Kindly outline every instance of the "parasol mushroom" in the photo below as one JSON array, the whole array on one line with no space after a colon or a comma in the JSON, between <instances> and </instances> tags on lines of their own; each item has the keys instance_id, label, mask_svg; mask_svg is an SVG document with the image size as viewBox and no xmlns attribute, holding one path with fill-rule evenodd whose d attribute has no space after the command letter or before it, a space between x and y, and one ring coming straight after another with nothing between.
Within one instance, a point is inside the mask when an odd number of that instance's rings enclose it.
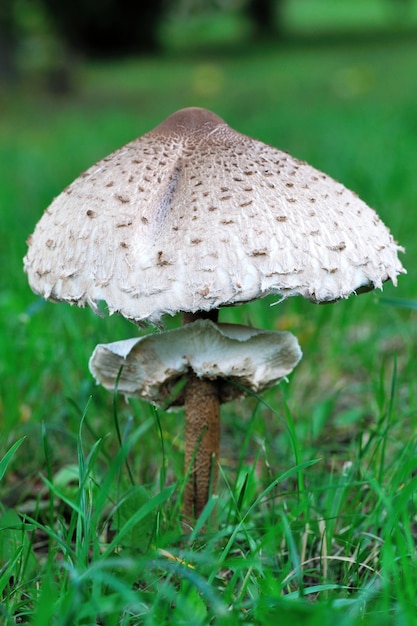
<instances>
[{"instance_id":1,"label":"parasol mushroom","mask_svg":"<svg viewBox=\"0 0 417 626\"><path fill-rule=\"evenodd\" d=\"M98 303L104 300L110 313L118 313L139 324L161 325L162 316L182 312L190 333L202 334L191 323L205 318L217 323L218 308L277 294L282 298L300 295L315 303L333 301L378 287L390 279L396 285L397 275L405 271L398 258L399 247L377 214L348 189L325 174L279 150L232 130L219 116L201 108L187 108L174 113L154 129L95 164L65 189L47 209L29 240L24 265L32 289L47 299L91 307L98 313ZM185 514L198 516L207 498L209 468L218 455L220 384L217 378L194 372L187 361L188 380L184 393L186 420L186 465L196 456L185 496ZM297 343L292 342L292 370L301 355ZM201 483L194 476L205 475ZM100 377L98 364L94 374Z\"/></svg>"}]
</instances>

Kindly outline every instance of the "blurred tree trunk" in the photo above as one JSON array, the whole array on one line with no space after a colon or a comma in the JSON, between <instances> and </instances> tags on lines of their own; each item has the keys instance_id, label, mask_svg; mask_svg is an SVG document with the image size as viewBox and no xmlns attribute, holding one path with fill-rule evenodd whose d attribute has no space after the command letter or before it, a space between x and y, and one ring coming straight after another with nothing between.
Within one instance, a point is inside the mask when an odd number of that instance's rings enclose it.
<instances>
[{"instance_id":1,"label":"blurred tree trunk","mask_svg":"<svg viewBox=\"0 0 417 626\"><path fill-rule=\"evenodd\" d=\"M267 36L278 36L282 34L282 16L285 0L248 0L246 7L246 12L255 29L255 34L260 37Z\"/></svg>"},{"instance_id":2,"label":"blurred tree trunk","mask_svg":"<svg viewBox=\"0 0 417 626\"><path fill-rule=\"evenodd\" d=\"M42 0L44 6L56 25L58 31L63 38L74 51L97 57L107 57L118 56L132 53L153 52L159 48L158 33L158 27L163 14L164 0L148 0L144 2L128 0Z\"/></svg>"},{"instance_id":3,"label":"blurred tree trunk","mask_svg":"<svg viewBox=\"0 0 417 626\"><path fill-rule=\"evenodd\" d=\"M16 71L15 56L17 40L17 31L14 16L14 0L1 0L0 5L0 82L11 82L16 76Z\"/></svg>"}]
</instances>

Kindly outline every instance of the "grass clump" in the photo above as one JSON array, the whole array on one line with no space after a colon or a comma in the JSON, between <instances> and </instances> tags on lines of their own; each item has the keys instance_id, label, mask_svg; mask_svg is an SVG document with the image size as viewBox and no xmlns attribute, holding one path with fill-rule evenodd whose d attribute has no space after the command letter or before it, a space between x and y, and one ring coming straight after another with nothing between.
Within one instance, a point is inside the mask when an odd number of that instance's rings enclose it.
<instances>
[{"instance_id":1,"label":"grass clump","mask_svg":"<svg viewBox=\"0 0 417 626\"><path fill-rule=\"evenodd\" d=\"M382 612L386 624L410 623L415 613L415 588L416 580L413 520L415 513L415 442L404 447L400 459L387 459L385 453L391 433L389 416L383 418L367 440L358 436L352 461L326 469L326 459L301 459L283 472L277 472L261 452L251 464L241 455L233 484L224 473L219 496L213 496L194 530L184 535L177 513L183 485L178 481L166 486L158 474L152 485L132 484L126 463L133 465L149 434L145 427L129 435L110 458L103 438L92 443L87 424L90 407L82 419L77 438L77 464L54 473L47 430L43 430L47 475L41 476L44 487L21 513L2 508L3 555L8 555L0 577L5 624L28 621L34 624L230 624L247 623L266 624L279 617L313 625L337 619L346 625L380 623ZM298 441L290 441L296 456L306 457ZM17 443L4 459L3 468L17 449Z\"/></svg>"}]
</instances>

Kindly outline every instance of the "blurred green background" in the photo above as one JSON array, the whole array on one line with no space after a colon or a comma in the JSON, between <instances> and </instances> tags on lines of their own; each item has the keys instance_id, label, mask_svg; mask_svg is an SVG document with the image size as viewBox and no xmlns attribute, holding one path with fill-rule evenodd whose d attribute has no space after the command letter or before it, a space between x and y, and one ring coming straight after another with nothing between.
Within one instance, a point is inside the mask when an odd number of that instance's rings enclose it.
<instances>
[{"instance_id":1,"label":"blurred green background","mask_svg":"<svg viewBox=\"0 0 417 626\"><path fill-rule=\"evenodd\" d=\"M409 275L400 277L398 289L387 283L383 296L402 300L389 307L371 294L326 308L316 307L295 298L271 309L263 302L223 312L223 318L249 322L269 328L289 328L300 337L305 357L297 372L294 406L307 419L340 388L340 381L357 386L378 376L385 359L397 353L408 386L415 354L415 313L412 307L417 298L415 211L417 192L417 2L413 0L279 0L263 2L185 0L126 4L121 0L64 2L60 0L2 0L0 18L0 264L0 320L2 331L0 350L1 422L4 443L22 431L31 434L29 445L36 450L41 420L66 435L75 423L70 402L83 408L92 394L98 405L90 411L103 424L100 412L112 399L93 384L86 365L95 343L126 337L138 331L119 318L97 319L91 312L43 302L30 291L22 267L26 239L45 208L66 185L97 160L156 125L177 108L194 105L212 109L236 129L289 152L340 180L375 208L407 251L403 261ZM317 358L321 364L319 382L311 365ZM361 416L363 399L352 402ZM407 405L407 416L415 411Z\"/></svg>"}]
</instances>

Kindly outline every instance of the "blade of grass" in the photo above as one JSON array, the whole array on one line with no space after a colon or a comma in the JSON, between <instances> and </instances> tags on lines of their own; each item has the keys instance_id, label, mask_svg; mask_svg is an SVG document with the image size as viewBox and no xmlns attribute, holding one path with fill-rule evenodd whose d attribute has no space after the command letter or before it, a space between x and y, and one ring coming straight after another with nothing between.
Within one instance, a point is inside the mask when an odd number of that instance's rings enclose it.
<instances>
[{"instance_id":1,"label":"blade of grass","mask_svg":"<svg viewBox=\"0 0 417 626\"><path fill-rule=\"evenodd\" d=\"M113 420L115 427L117 438L119 443L119 447L122 447L123 443L119 421L118 410L118 399L119 401L118 389L120 378L123 370L123 366L121 366L118 372L114 388L113 395ZM135 483L128 459L126 456L125 463L128 474L132 485L136 484Z\"/></svg>"},{"instance_id":2,"label":"blade of grass","mask_svg":"<svg viewBox=\"0 0 417 626\"><path fill-rule=\"evenodd\" d=\"M12 445L0 461L0 480L2 480L11 461L14 455L19 448L22 444L26 437L22 437Z\"/></svg>"},{"instance_id":3,"label":"blade of grass","mask_svg":"<svg viewBox=\"0 0 417 626\"><path fill-rule=\"evenodd\" d=\"M174 484L149 499L149 501L142 506L126 523L119 531L103 552L103 557L110 556L117 547L124 535L128 532L145 517L154 510L171 497L177 486Z\"/></svg>"}]
</instances>

